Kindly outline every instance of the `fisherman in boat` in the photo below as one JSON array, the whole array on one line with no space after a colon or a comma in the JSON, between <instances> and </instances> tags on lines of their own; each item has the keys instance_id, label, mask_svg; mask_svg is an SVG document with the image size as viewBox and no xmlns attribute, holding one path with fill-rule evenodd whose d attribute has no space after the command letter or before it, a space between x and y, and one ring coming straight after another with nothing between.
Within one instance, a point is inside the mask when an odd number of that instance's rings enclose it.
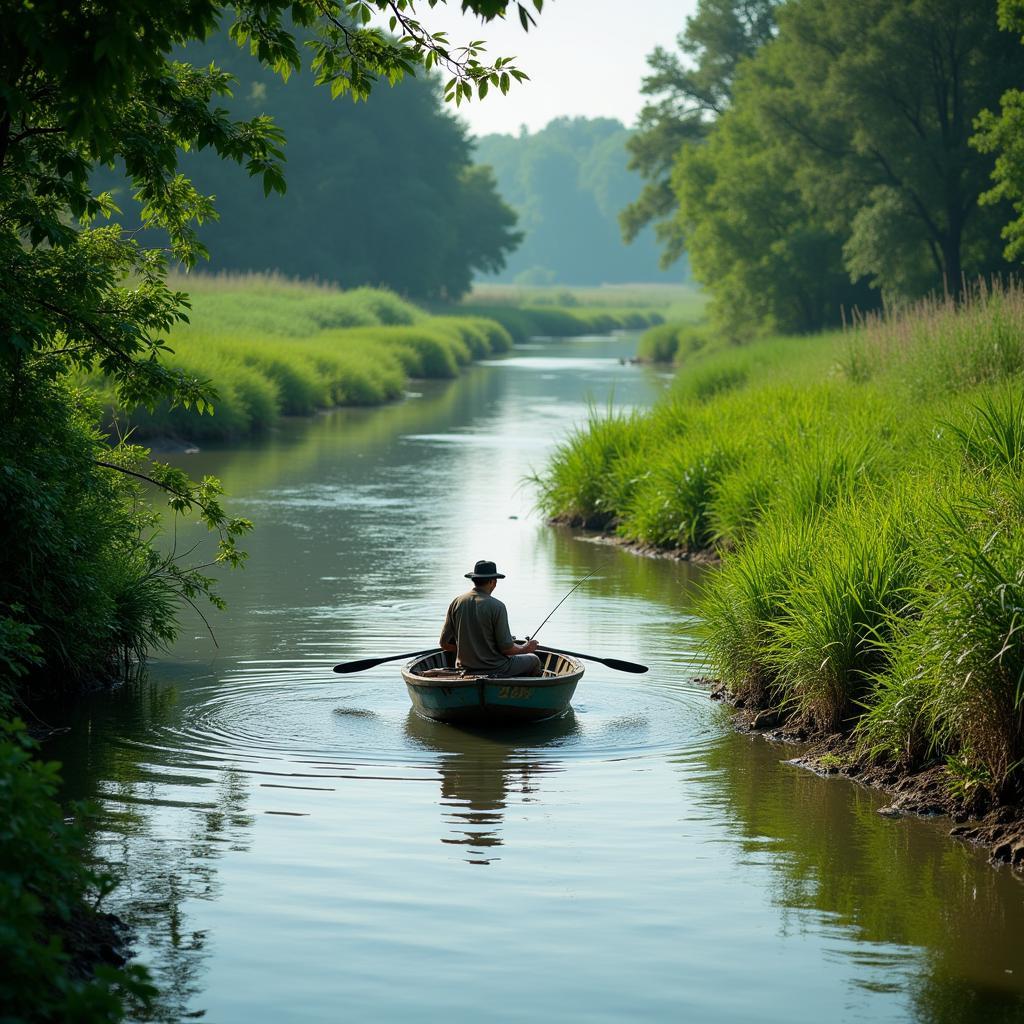
<instances>
[{"instance_id":1,"label":"fisherman in boat","mask_svg":"<svg viewBox=\"0 0 1024 1024\"><path fill-rule=\"evenodd\" d=\"M457 653L457 666L467 671L495 677L513 677L538 676L542 674L541 660L534 652L539 645L533 638L522 643L516 642L509 628L506 606L492 595L498 580L506 577L498 572L493 561L480 560L475 563L474 570L464 575L473 582L473 589L457 597L448 608L439 643L444 651Z\"/></svg>"}]
</instances>

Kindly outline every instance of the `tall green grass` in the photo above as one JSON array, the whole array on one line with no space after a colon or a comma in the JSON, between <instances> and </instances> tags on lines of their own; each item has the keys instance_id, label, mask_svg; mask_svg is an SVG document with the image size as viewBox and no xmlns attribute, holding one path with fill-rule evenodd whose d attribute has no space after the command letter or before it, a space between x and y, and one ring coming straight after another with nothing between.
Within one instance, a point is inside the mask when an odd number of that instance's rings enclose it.
<instances>
[{"instance_id":1,"label":"tall green grass","mask_svg":"<svg viewBox=\"0 0 1024 1024\"><path fill-rule=\"evenodd\" d=\"M167 364L213 384L217 394L212 415L164 404L152 410L110 411L120 430L131 429L136 438L170 436L183 439L216 440L263 432L282 416L303 415L340 405L374 405L401 397L411 378L455 378L460 368L473 360L512 348L512 336L499 324L482 317L435 317L386 290L361 288L345 292L330 286L293 282L271 275L190 277L173 282L191 292L191 321L174 329ZM90 382L103 393L103 381ZM113 407L113 397L106 391L107 404Z\"/></svg>"},{"instance_id":2,"label":"tall green grass","mask_svg":"<svg viewBox=\"0 0 1024 1024\"><path fill-rule=\"evenodd\" d=\"M703 603L707 653L715 669L734 692L759 706L782 708L818 730L853 730L867 753L910 765L936 756L947 761L951 786L1003 796L1024 792L1024 294L1014 285L976 289L963 304L939 300L872 319L845 333L814 338L769 339L744 347L705 344L683 355L675 386L665 400L645 416L602 413L562 445L538 481L540 505L549 515L613 529L628 540L661 546L716 551L724 562L710 574Z\"/></svg>"},{"instance_id":3,"label":"tall green grass","mask_svg":"<svg viewBox=\"0 0 1024 1024\"><path fill-rule=\"evenodd\" d=\"M637 358L643 361L664 363L681 362L687 357L706 347L712 340L710 329L705 325L700 325L689 322L671 321L654 325L645 331L640 339L637 352Z\"/></svg>"}]
</instances>

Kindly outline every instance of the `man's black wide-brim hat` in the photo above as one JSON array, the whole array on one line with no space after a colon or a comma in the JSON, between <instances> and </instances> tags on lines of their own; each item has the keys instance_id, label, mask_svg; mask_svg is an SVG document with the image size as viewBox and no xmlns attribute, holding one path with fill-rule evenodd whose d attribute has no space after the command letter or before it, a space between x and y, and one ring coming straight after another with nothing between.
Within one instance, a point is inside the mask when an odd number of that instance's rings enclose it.
<instances>
[{"instance_id":1,"label":"man's black wide-brim hat","mask_svg":"<svg viewBox=\"0 0 1024 1024\"><path fill-rule=\"evenodd\" d=\"M475 563L474 570L465 574L465 577L471 579L501 579L506 578L504 574L498 572L494 561L480 560Z\"/></svg>"}]
</instances>

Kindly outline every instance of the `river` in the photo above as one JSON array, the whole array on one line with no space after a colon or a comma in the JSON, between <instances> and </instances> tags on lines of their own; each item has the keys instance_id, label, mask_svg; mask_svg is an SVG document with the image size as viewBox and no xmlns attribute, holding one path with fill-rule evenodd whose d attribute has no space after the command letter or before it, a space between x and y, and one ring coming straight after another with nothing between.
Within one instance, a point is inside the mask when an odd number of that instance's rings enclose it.
<instances>
[{"instance_id":1,"label":"river","mask_svg":"<svg viewBox=\"0 0 1024 1024\"><path fill-rule=\"evenodd\" d=\"M666 384L662 374L626 363L637 339L624 335L535 344L471 368L457 381L422 385L401 404L286 423L271 439L179 457L191 473L221 476L233 510L256 521L248 567L223 581L229 611L213 615L216 647L197 616L184 616L181 640L136 685L81 701L47 755L64 761L68 796L93 798L102 809L94 845L122 879L107 905L135 926L137 951L163 990L155 1020L201 1019L219 1024L358 1021L761 1022L995 1022L1024 1020L1024 884L1007 871L989 868L982 852L947 839L948 822L885 819L876 813L886 798L844 781L824 781L786 763L794 750L736 733L702 687L692 606L702 570L686 564L642 558L543 524L526 478L594 403L646 407ZM334 662L431 647L448 604L477 558L494 559L508 577L497 586L518 635L529 634L577 578L598 570L559 610L541 636L556 646L650 664L647 676L622 675L591 662L566 719L490 735L422 721L412 714L396 662L353 677L332 674Z\"/></svg>"}]
</instances>

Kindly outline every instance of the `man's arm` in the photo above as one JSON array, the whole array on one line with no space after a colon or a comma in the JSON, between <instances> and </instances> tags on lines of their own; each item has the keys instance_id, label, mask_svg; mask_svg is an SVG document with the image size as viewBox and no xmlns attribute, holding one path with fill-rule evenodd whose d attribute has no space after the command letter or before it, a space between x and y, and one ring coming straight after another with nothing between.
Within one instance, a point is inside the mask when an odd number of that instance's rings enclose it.
<instances>
[{"instance_id":1,"label":"man's arm","mask_svg":"<svg viewBox=\"0 0 1024 1024\"><path fill-rule=\"evenodd\" d=\"M450 605L447 612L439 641L439 645L441 649L447 652L457 652L456 637L452 612L452 605Z\"/></svg>"},{"instance_id":2,"label":"man's arm","mask_svg":"<svg viewBox=\"0 0 1024 1024\"><path fill-rule=\"evenodd\" d=\"M533 653L538 649L539 643L534 639L530 639L522 642L517 642L513 641L511 645L501 648L501 653L510 657L514 655L521 654Z\"/></svg>"}]
</instances>

